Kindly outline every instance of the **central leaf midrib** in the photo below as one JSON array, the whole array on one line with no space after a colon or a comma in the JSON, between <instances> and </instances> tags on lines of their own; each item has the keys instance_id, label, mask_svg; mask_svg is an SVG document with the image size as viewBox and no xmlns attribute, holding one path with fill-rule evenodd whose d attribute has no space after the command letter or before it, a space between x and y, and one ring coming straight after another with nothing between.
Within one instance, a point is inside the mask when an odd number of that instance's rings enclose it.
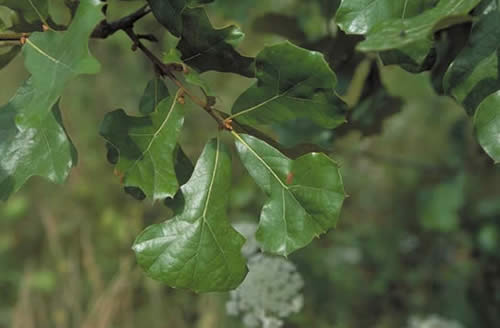
<instances>
[{"instance_id":1,"label":"central leaf midrib","mask_svg":"<svg viewBox=\"0 0 500 328\"><path fill-rule=\"evenodd\" d=\"M158 129L152 136L151 140L146 148L131 166L128 170L130 171L134 169L139 162L140 161L145 157L147 153L149 153L150 149L161 131L164 128L175 109L177 96L171 101L173 101L168 113L164 120Z\"/></svg>"},{"instance_id":2,"label":"central leaf midrib","mask_svg":"<svg viewBox=\"0 0 500 328\"><path fill-rule=\"evenodd\" d=\"M317 222L319 221L310 213L307 210L297 199L293 193L288 186L284 184L274 171L267 163L264 159L259 156L252 147L241 138L238 134L233 131L232 130L232 134L236 136L240 142L242 142L250 151L270 172L273 177L279 182L283 189L287 191L296 203L304 210L306 214L310 217L321 227L323 226ZM283 204L284 202L284 197L283 200ZM289 160L288 157L287 160Z\"/></svg>"},{"instance_id":3,"label":"central leaf midrib","mask_svg":"<svg viewBox=\"0 0 500 328\"><path fill-rule=\"evenodd\" d=\"M310 77L306 77L295 84L281 93L279 93L264 101L260 103L249 108L243 110L234 114L229 117L231 119L248 113L258 109L275 100L281 97L287 97L287 94L291 92L297 87L308 80L309 80ZM279 89L279 84L280 82L278 78L278 80L278 87Z\"/></svg>"}]
</instances>

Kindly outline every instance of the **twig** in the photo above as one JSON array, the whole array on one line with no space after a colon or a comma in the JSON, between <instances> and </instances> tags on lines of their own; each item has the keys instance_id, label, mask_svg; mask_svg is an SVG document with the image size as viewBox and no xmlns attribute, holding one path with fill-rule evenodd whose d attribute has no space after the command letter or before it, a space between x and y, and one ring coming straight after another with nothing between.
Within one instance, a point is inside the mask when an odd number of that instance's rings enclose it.
<instances>
[{"instance_id":1,"label":"twig","mask_svg":"<svg viewBox=\"0 0 500 328\"><path fill-rule=\"evenodd\" d=\"M109 22L105 19L100 22L96 27L92 33L91 37L104 39L108 37L116 32L120 30L124 30L131 29L137 21L151 12L151 9L146 5L129 15L115 21Z\"/></svg>"}]
</instances>

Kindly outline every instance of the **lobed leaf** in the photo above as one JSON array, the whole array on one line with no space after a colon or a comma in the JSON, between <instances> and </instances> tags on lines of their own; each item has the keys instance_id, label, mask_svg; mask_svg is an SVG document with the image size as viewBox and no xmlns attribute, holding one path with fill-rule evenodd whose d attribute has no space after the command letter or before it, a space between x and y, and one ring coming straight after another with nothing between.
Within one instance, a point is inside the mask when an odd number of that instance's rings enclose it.
<instances>
[{"instance_id":1,"label":"lobed leaf","mask_svg":"<svg viewBox=\"0 0 500 328\"><path fill-rule=\"evenodd\" d=\"M320 126L328 128L334 128L345 122L344 114L346 109L344 102L336 95L334 90L337 80L335 74L329 67L322 54L298 47L288 42L284 42L273 46L267 47L259 53L256 59L256 76L258 81L241 95L236 101L232 109L232 118L237 118L239 122L253 126L261 124L270 124L293 120L300 118L308 118Z\"/></svg>"},{"instance_id":2,"label":"lobed leaf","mask_svg":"<svg viewBox=\"0 0 500 328\"><path fill-rule=\"evenodd\" d=\"M63 183L70 171L77 161L75 149L63 127L60 112L57 103L52 106L52 110L46 115L26 128L18 129L15 123L15 117L25 104L32 102L36 94L30 78L22 85L9 103L0 108L0 200L7 200L10 195L15 192L32 176L36 175L44 177L55 183Z\"/></svg>"},{"instance_id":3,"label":"lobed leaf","mask_svg":"<svg viewBox=\"0 0 500 328\"><path fill-rule=\"evenodd\" d=\"M270 198L261 211L260 222L256 237L264 251L286 256L296 250L309 244L313 238L318 236L336 225L345 195L338 165L332 160L322 153L310 153L293 160L288 158L277 150L259 139L248 135L232 133L236 139L237 150L244 165L255 181Z\"/></svg>"},{"instance_id":4,"label":"lobed leaf","mask_svg":"<svg viewBox=\"0 0 500 328\"><path fill-rule=\"evenodd\" d=\"M220 29L215 29L212 25L204 9L198 6L212 2L214 0L148 0L149 3L157 20L175 36L181 37L177 47L181 54L181 58L185 64L194 68L200 73L212 70L224 72L231 72L250 77L253 77L253 58L243 56L236 51L234 47L243 39L244 35L239 28L233 25Z\"/></svg>"},{"instance_id":5,"label":"lobed leaf","mask_svg":"<svg viewBox=\"0 0 500 328\"><path fill-rule=\"evenodd\" d=\"M99 4L93 0L82 0L78 8L77 13L67 31L63 32L57 31L35 32L27 39L26 44L23 48L23 53L25 57L25 66L32 76L32 83L36 93L36 101L23 108L22 112L18 116L18 123L23 124L46 114L63 91L68 81L81 74L94 74L99 71L100 66L96 59L89 54L88 41L93 30L102 17Z\"/></svg>"},{"instance_id":6,"label":"lobed leaf","mask_svg":"<svg viewBox=\"0 0 500 328\"><path fill-rule=\"evenodd\" d=\"M177 48L182 54L182 59L186 64L195 68L201 73L207 71L213 70L223 72L232 72L249 77L253 77L253 58L243 56L237 52L234 48L244 37L243 32L237 27L233 25L220 29L214 29L204 9L200 8L196 8L187 10L183 12L183 32Z\"/></svg>"},{"instance_id":7,"label":"lobed leaf","mask_svg":"<svg viewBox=\"0 0 500 328\"><path fill-rule=\"evenodd\" d=\"M445 90L463 104L469 114L473 114L477 107L487 96L500 89L500 78L498 70L498 65L500 45L500 13L495 10L483 16L473 27L466 46L448 68L443 81Z\"/></svg>"},{"instance_id":8,"label":"lobed leaf","mask_svg":"<svg viewBox=\"0 0 500 328\"><path fill-rule=\"evenodd\" d=\"M0 155L0 198L7 199L11 193L17 191L28 178L34 175L42 176L53 182L62 183L67 176L71 167L76 164L76 152L64 129L57 104L65 85L73 78L79 74L95 72L98 67L97 63L88 53L88 40L94 27L101 18L100 4L92 0L81 0L74 20L66 32L57 32L33 33L23 48L26 57L25 64L32 75L9 102L0 109L1 120Z\"/></svg>"},{"instance_id":9,"label":"lobed leaf","mask_svg":"<svg viewBox=\"0 0 500 328\"><path fill-rule=\"evenodd\" d=\"M184 120L183 105L177 102L177 96L172 96L161 101L154 112L148 116L137 117L129 116L121 109L108 113L101 124L100 133L110 144L118 150L119 156L116 165L116 172L121 176L124 187L133 188L139 188L145 195L155 200L174 196L179 187L175 169L175 162L177 151L177 142Z\"/></svg>"},{"instance_id":10,"label":"lobed leaf","mask_svg":"<svg viewBox=\"0 0 500 328\"><path fill-rule=\"evenodd\" d=\"M240 252L245 240L230 224L226 214L229 196L231 172L231 152L217 139L207 143L197 163L192 176L188 182L181 187L181 192L176 198L175 215L172 219L146 228L137 238L133 246L139 264L151 278L167 283L171 287L187 288L198 292L225 291L236 288L243 280L247 271L244 258Z\"/></svg>"}]
</instances>

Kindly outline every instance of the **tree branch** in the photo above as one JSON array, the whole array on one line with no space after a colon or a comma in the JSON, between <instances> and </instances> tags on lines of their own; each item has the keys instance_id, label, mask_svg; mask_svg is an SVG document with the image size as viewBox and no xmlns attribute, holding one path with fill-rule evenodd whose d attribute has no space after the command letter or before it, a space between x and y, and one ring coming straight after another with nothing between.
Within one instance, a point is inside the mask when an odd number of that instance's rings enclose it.
<instances>
[{"instance_id":1,"label":"tree branch","mask_svg":"<svg viewBox=\"0 0 500 328\"><path fill-rule=\"evenodd\" d=\"M109 22L105 19L100 22L96 27L92 33L91 37L104 39L108 37L116 32L120 30L124 30L131 29L137 21L151 12L151 10L147 4L129 15L115 21Z\"/></svg>"}]
</instances>

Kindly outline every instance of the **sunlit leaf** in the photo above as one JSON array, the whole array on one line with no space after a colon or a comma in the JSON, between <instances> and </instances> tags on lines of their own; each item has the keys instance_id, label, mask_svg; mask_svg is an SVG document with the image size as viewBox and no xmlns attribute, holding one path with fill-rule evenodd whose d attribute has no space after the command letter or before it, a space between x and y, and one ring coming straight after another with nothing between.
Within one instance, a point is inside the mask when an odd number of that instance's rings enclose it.
<instances>
[{"instance_id":1,"label":"sunlit leaf","mask_svg":"<svg viewBox=\"0 0 500 328\"><path fill-rule=\"evenodd\" d=\"M342 30L350 34L365 34L371 29L378 24L391 19L398 18L406 19L412 17L433 6L434 0L374 0L343 0L336 14L336 21Z\"/></svg>"},{"instance_id":2,"label":"sunlit leaf","mask_svg":"<svg viewBox=\"0 0 500 328\"><path fill-rule=\"evenodd\" d=\"M266 143L252 136L233 133L236 139L237 150L245 167L256 182L269 197L261 212L260 223L256 236L265 251L282 255L287 255L298 249L308 245L312 239L336 226L345 195L338 165L324 154L318 153L309 153L294 160L290 159Z\"/></svg>"},{"instance_id":3,"label":"sunlit leaf","mask_svg":"<svg viewBox=\"0 0 500 328\"><path fill-rule=\"evenodd\" d=\"M366 35L366 39L358 45L358 49L362 51L380 51L400 48L431 37L433 32L438 29L443 29L452 25L464 22L468 19L465 15L478 4L480 0L441 0L434 8L429 9L418 15L410 18L396 18L384 20L371 28Z\"/></svg>"},{"instance_id":4,"label":"sunlit leaf","mask_svg":"<svg viewBox=\"0 0 500 328\"><path fill-rule=\"evenodd\" d=\"M100 133L106 140L118 150L119 156L116 166L117 174L121 177L124 187L135 187L141 189L146 196L156 200L174 196L179 187L175 170L175 159L177 142L184 120L183 106L177 102L176 97L172 96L161 101L154 112L148 116L137 117L129 116L122 110L117 110L107 114L101 124Z\"/></svg>"},{"instance_id":5,"label":"sunlit leaf","mask_svg":"<svg viewBox=\"0 0 500 328\"><path fill-rule=\"evenodd\" d=\"M25 67L32 75L32 83L36 93L36 101L23 108L22 113L18 118L19 122L26 122L48 112L64 89L69 80L81 74L94 74L99 71L100 66L96 59L90 55L88 47L88 40L94 28L102 18L99 5L93 0L81 1L76 15L67 31L63 32L55 31L35 32L27 39L26 44L23 48L23 53L25 57Z\"/></svg>"},{"instance_id":6,"label":"sunlit leaf","mask_svg":"<svg viewBox=\"0 0 500 328\"><path fill-rule=\"evenodd\" d=\"M300 118L306 118L311 120L322 127L333 128L345 122L344 114L345 110L345 103L336 95L334 90L337 80L335 75L326 62L322 54L297 47L289 42L285 42L266 48L260 52L256 59L256 76L258 81L241 95L236 101L232 109L232 117L245 124L254 125L270 124L288 121Z\"/></svg>"},{"instance_id":7,"label":"sunlit leaf","mask_svg":"<svg viewBox=\"0 0 500 328\"><path fill-rule=\"evenodd\" d=\"M230 188L231 168L231 157L230 152L218 139L209 141L197 163L191 179L182 187L178 197L176 197L175 217L163 223L150 226L137 237L133 247L140 265L151 278L164 282L173 287L187 288L197 292L224 291L233 289L239 285L245 276L247 271L244 258L240 252L245 240L230 224L226 214Z\"/></svg>"}]
</instances>

